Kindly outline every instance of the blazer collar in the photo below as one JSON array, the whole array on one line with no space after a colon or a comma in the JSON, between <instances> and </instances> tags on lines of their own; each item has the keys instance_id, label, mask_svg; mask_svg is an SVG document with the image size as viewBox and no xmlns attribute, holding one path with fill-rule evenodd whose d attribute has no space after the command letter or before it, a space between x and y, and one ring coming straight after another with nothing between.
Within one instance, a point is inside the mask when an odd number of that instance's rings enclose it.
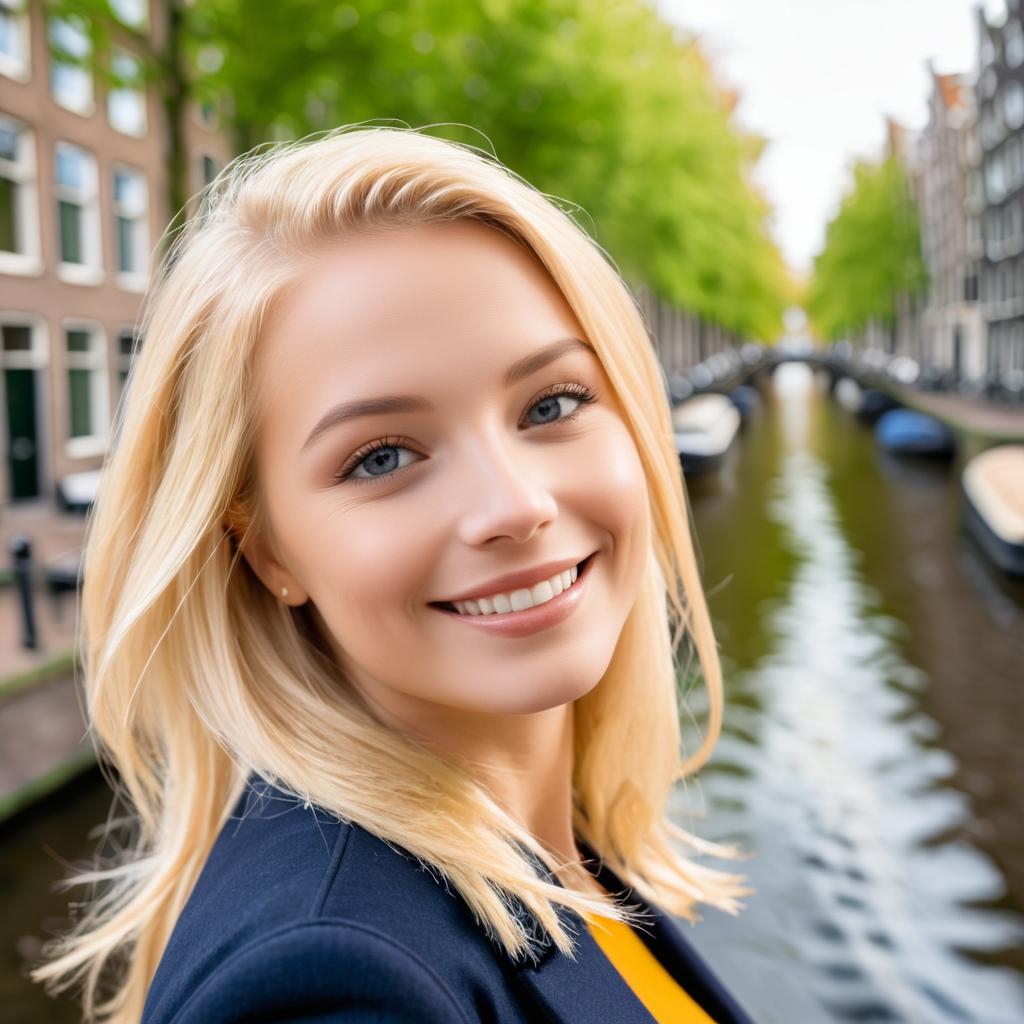
<instances>
[{"instance_id":1,"label":"blazer collar","mask_svg":"<svg viewBox=\"0 0 1024 1024\"><path fill-rule=\"evenodd\" d=\"M518 904L517 915L543 949L537 961L516 962L513 970L551 1024L579 1024L598 1020L629 1024L653 1024L654 1018L605 955L580 916L567 908L556 907L559 917L573 935L576 948L576 963L559 952L540 924L523 904ZM691 997L719 1024L755 1024L699 957L670 915L644 900L618 877L586 842L576 838L586 865L602 886L622 902L632 904L644 914L645 922L637 931L641 939ZM558 878L530 853L538 873L552 884L562 885Z\"/></svg>"}]
</instances>

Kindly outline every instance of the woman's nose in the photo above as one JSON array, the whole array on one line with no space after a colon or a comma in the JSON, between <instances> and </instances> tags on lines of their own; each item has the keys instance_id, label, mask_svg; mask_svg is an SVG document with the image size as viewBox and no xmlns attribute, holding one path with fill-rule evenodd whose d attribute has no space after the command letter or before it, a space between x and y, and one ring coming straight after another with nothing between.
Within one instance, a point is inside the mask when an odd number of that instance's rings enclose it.
<instances>
[{"instance_id":1,"label":"woman's nose","mask_svg":"<svg viewBox=\"0 0 1024 1024\"><path fill-rule=\"evenodd\" d=\"M543 449L492 438L476 439L463 448L461 456L465 464L460 497L459 529L464 543L478 545L498 536L526 540L542 525L554 519L557 513L557 504L551 490L552 470L549 457L546 466Z\"/></svg>"}]
</instances>

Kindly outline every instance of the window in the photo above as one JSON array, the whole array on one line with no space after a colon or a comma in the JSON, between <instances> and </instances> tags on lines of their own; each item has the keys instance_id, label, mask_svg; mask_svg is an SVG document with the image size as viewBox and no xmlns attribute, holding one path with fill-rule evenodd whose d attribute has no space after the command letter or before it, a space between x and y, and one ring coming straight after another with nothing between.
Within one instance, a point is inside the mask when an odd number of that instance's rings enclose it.
<instances>
[{"instance_id":1,"label":"window","mask_svg":"<svg viewBox=\"0 0 1024 1024\"><path fill-rule=\"evenodd\" d=\"M1019 81L1013 80L1006 83L1002 93L1002 105L1003 117L1007 125L1011 129L1019 128L1024 122L1024 86Z\"/></svg>"},{"instance_id":2,"label":"window","mask_svg":"<svg viewBox=\"0 0 1024 1024\"><path fill-rule=\"evenodd\" d=\"M1014 69L1024 63L1024 34L1020 21L1010 17L1004 31L1004 44L1006 64Z\"/></svg>"},{"instance_id":3,"label":"window","mask_svg":"<svg viewBox=\"0 0 1024 1024\"><path fill-rule=\"evenodd\" d=\"M141 171L124 166L115 166L113 173L113 204L117 245L117 264L118 284L128 290L141 292L145 290L148 273L149 248L147 219L148 199L147 180Z\"/></svg>"},{"instance_id":4,"label":"window","mask_svg":"<svg viewBox=\"0 0 1024 1024\"><path fill-rule=\"evenodd\" d=\"M215 178L218 172L217 166L215 160L207 154L202 155L202 178L204 186L210 184Z\"/></svg>"},{"instance_id":5,"label":"window","mask_svg":"<svg viewBox=\"0 0 1024 1024\"><path fill-rule=\"evenodd\" d=\"M1002 197L1005 191L1004 173L1002 160L998 158L995 154L985 167L985 179L987 195L989 202L998 202Z\"/></svg>"},{"instance_id":6,"label":"window","mask_svg":"<svg viewBox=\"0 0 1024 1024\"><path fill-rule=\"evenodd\" d=\"M205 99L199 102L198 114L200 122L211 129L216 129L218 122L216 106L210 99Z\"/></svg>"},{"instance_id":7,"label":"window","mask_svg":"<svg viewBox=\"0 0 1024 1024\"><path fill-rule=\"evenodd\" d=\"M105 362L105 340L102 330L98 325L77 322L65 324L65 333L68 391L68 454L74 457L102 453L105 443L105 411L107 398L104 366Z\"/></svg>"},{"instance_id":8,"label":"window","mask_svg":"<svg viewBox=\"0 0 1024 1024\"><path fill-rule=\"evenodd\" d=\"M29 18L27 9L23 9L22 0L0 0L0 73L20 81L28 81L30 69Z\"/></svg>"},{"instance_id":9,"label":"window","mask_svg":"<svg viewBox=\"0 0 1024 1024\"><path fill-rule=\"evenodd\" d=\"M984 98L991 98L995 93L998 82L997 74L994 68L988 66L983 75L981 81L981 93Z\"/></svg>"},{"instance_id":10,"label":"window","mask_svg":"<svg viewBox=\"0 0 1024 1024\"><path fill-rule=\"evenodd\" d=\"M139 345L139 339L130 327L120 330L118 337L118 367L119 379L123 389L130 371L134 355Z\"/></svg>"},{"instance_id":11,"label":"window","mask_svg":"<svg viewBox=\"0 0 1024 1024\"><path fill-rule=\"evenodd\" d=\"M91 53L91 46L84 19L71 15L61 18L52 16L48 21L49 44L52 48L50 74L51 91L55 102L68 109L87 117L95 111L92 76L89 69L74 62L87 60Z\"/></svg>"},{"instance_id":12,"label":"window","mask_svg":"<svg viewBox=\"0 0 1024 1024\"><path fill-rule=\"evenodd\" d=\"M146 93L143 83L141 61L124 49L112 50L111 69L116 79L126 84L113 87L107 92L107 116L112 127L125 134L142 138L146 133Z\"/></svg>"},{"instance_id":13,"label":"window","mask_svg":"<svg viewBox=\"0 0 1024 1024\"><path fill-rule=\"evenodd\" d=\"M39 274L43 271L40 258L37 183L34 137L30 129L15 119L0 115L0 273Z\"/></svg>"},{"instance_id":14,"label":"window","mask_svg":"<svg viewBox=\"0 0 1024 1024\"><path fill-rule=\"evenodd\" d=\"M59 140L56 144L56 193L58 216L60 265L57 273L65 280L76 283L95 284L102 280L101 250L96 162L94 157L83 149Z\"/></svg>"},{"instance_id":15,"label":"window","mask_svg":"<svg viewBox=\"0 0 1024 1024\"><path fill-rule=\"evenodd\" d=\"M109 0L109 5L112 11L121 22L135 28L146 28L148 21L147 0Z\"/></svg>"}]
</instances>

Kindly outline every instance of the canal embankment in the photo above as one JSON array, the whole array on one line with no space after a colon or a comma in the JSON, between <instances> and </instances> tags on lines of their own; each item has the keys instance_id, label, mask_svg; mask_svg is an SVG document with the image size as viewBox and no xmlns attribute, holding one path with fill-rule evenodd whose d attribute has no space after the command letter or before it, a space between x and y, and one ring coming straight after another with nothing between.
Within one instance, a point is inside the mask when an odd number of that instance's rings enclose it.
<instances>
[{"instance_id":1,"label":"canal embankment","mask_svg":"<svg viewBox=\"0 0 1024 1024\"><path fill-rule=\"evenodd\" d=\"M60 513L50 502L6 505L0 524L0 546L10 562L12 548L18 538L27 538L32 552L27 574L31 604L31 627L25 617L24 596L9 565L0 580L0 823L56 790L95 762L94 748L87 732L82 698L75 681L75 656L77 603L73 593L50 595L44 582L44 568L75 561L85 535L85 520L80 516Z\"/></svg>"}]
</instances>

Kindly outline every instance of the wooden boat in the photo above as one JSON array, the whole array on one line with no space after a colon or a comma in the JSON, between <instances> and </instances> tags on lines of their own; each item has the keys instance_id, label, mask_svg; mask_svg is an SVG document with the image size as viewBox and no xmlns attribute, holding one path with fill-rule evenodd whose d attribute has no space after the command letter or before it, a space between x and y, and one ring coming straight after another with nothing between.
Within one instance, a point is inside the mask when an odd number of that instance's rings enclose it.
<instances>
[{"instance_id":1,"label":"wooden boat","mask_svg":"<svg viewBox=\"0 0 1024 1024\"><path fill-rule=\"evenodd\" d=\"M971 458L961 474L961 490L964 502L964 525L992 561L1008 575L1024 578L1024 444L995 446Z\"/></svg>"},{"instance_id":2,"label":"wooden boat","mask_svg":"<svg viewBox=\"0 0 1024 1024\"><path fill-rule=\"evenodd\" d=\"M943 422L932 416L912 409L896 408L884 413L875 424L876 440L883 449L895 455L906 456L922 456L951 459L956 453L956 439L951 429Z\"/></svg>"},{"instance_id":3,"label":"wooden boat","mask_svg":"<svg viewBox=\"0 0 1024 1024\"><path fill-rule=\"evenodd\" d=\"M740 428L741 420L740 412L728 397L715 393L697 395L675 407L672 414L677 449L684 474L698 474L714 471L719 467Z\"/></svg>"}]
</instances>

